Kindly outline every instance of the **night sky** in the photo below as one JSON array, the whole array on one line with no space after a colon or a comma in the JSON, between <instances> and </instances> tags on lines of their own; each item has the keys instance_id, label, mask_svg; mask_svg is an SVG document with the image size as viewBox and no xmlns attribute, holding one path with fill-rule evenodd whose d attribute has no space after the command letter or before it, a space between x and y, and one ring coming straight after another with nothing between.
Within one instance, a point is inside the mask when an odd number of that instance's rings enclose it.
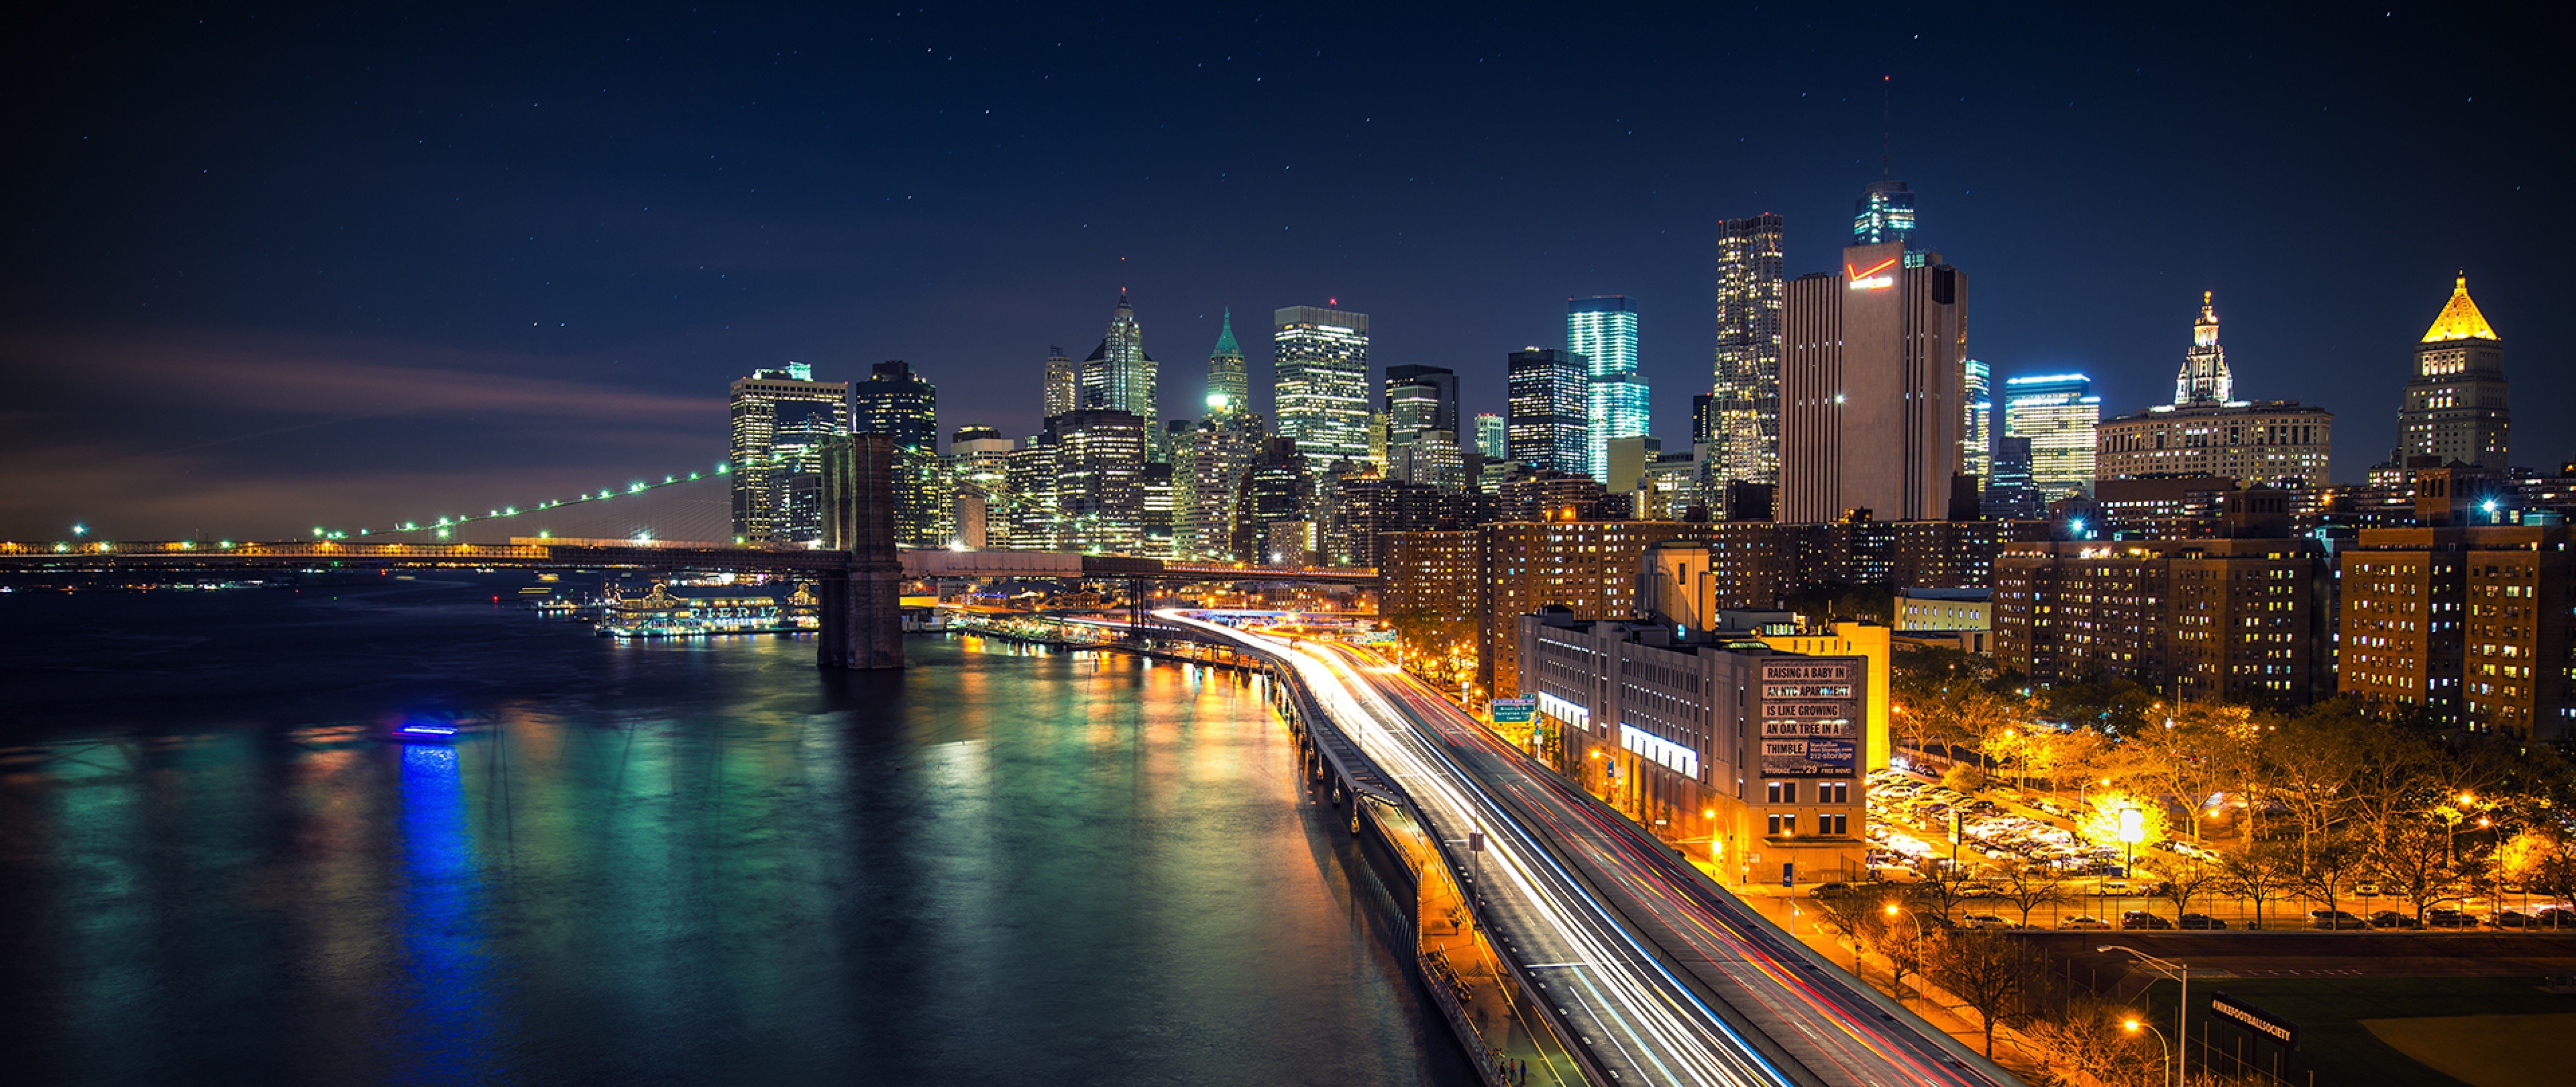
<instances>
[{"instance_id":1,"label":"night sky","mask_svg":"<svg viewBox=\"0 0 2576 1087\"><path fill-rule=\"evenodd\" d=\"M1690 397L1710 386L1714 223L1767 210L1787 216L1791 275L1830 268L1861 186L1879 176L1884 92L1892 104L1894 174L1919 192L1920 242L1970 273L1971 351L2007 374L2086 370L2113 414L2167 399L2202 289L2215 290L2240 397L2301 399L2337 412L2336 476L2351 480L2389 450L2411 346L2444 304L2457 268L2505 340L2519 464L2576 457L2570 310L2546 302L2569 172L2568 99L2554 32L2468 7L2061 6L1964 14L1954 5L1651 9L1586 3L1400 14L1393 5L761 8L207 4L0 15L9 103L0 353L0 537L59 539L76 519L112 537L270 536L515 503L710 465L724 455L726 383L792 358L837 381L901 357L940 386L943 430L980 421L1023 436L1039 427L1039 366L1050 344L1087 353L1123 287L1131 291L1171 417L1192 413L1221 307L1233 306L1265 402L1270 309L1330 299L1373 316L1375 364L1435 363L1465 374L1469 411L1501 411L1504 352L1562 343L1566 297L1618 293L1638 299L1658 434L1685 442Z\"/></svg>"}]
</instances>

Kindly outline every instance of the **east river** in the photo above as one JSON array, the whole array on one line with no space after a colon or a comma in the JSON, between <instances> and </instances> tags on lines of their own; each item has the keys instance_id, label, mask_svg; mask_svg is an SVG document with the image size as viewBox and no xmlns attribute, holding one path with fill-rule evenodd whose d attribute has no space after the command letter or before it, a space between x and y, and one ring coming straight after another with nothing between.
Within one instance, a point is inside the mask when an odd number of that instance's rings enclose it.
<instances>
[{"instance_id":1,"label":"east river","mask_svg":"<svg viewBox=\"0 0 2576 1087\"><path fill-rule=\"evenodd\" d=\"M623 643L524 610L513 591L528 578L423 572L412 582L370 575L288 589L0 594L0 1030L13 1083L1468 1084L1473 1076L1405 972L1391 905L1294 777L1295 748L1248 681L1232 674L1111 654L1054 653L964 636L913 637L901 674L820 674L810 640L774 637ZM382 731L407 719L462 726L454 745L388 745Z\"/></svg>"}]
</instances>

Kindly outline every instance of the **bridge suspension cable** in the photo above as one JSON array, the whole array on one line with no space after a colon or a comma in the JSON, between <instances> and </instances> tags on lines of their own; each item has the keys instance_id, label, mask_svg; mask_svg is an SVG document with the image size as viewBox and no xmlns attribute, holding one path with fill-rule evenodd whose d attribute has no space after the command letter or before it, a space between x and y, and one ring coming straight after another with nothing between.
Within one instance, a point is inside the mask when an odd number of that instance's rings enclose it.
<instances>
[{"instance_id":1,"label":"bridge suspension cable","mask_svg":"<svg viewBox=\"0 0 2576 1087\"><path fill-rule=\"evenodd\" d=\"M719 462L709 470L665 475L658 481L638 478L621 487L611 487L565 499L546 499L526 506L511 505L491 508L484 515L454 514L397 522L389 527L334 528L323 524L312 527L313 538L330 540L421 537L445 540L461 535L469 526L490 526L504 522L531 527L541 515L646 495L669 488L731 476L731 464ZM549 525L530 534L540 536L557 535ZM616 533L619 538L635 536L633 531Z\"/></svg>"}]
</instances>

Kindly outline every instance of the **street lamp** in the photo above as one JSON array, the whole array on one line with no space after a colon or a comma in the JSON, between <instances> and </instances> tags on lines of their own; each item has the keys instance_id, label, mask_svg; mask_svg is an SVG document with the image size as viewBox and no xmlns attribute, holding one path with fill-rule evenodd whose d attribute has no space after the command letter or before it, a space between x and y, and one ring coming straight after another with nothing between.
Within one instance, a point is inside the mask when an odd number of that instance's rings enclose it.
<instances>
[{"instance_id":1,"label":"street lamp","mask_svg":"<svg viewBox=\"0 0 2576 1087\"><path fill-rule=\"evenodd\" d=\"M2180 983L2181 990L2177 1008L2177 1037L2187 1041L2188 984L2189 970L2188 965L2165 960L2124 945L2101 945L2096 948L2097 953L2126 952L2148 967ZM2182 1064L2187 1055L2186 1051L2174 1054L2174 1087L2182 1087L2184 1073ZM2137 1030L2140 1025L2134 1018L2125 1025L2132 1031Z\"/></svg>"},{"instance_id":2,"label":"street lamp","mask_svg":"<svg viewBox=\"0 0 2576 1087\"><path fill-rule=\"evenodd\" d=\"M2160 1031L2136 1018L2130 1018L2123 1021L2123 1030L2133 1034L2143 1029L2155 1034L2158 1038L2164 1057L2160 1062L2160 1066L2171 1061L2172 1053L2170 1045Z\"/></svg>"}]
</instances>

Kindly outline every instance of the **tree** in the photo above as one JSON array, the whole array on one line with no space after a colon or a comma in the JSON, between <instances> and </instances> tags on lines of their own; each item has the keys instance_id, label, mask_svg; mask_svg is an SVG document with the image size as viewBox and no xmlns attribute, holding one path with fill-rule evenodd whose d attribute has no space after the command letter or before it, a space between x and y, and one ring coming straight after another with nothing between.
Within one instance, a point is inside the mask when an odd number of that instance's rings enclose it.
<instances>
[{"instance_id":1,"label":"tree","mask_svg":"<svg viewBox=\"0 0 2576 1087\"><path fill-rule=\"evenodd\" d=\"M2019 910L2021 927L2029 927L2031 913L2041 906L2073 901L2075 896L2069 893L2064 873L2050 864L2018 861L2007 866L1998 881L2001 891L1997 897Z\"/></svg>"},{"instance_id":2,"label":"tree","mask_svg":"<svg viewBox=\"0 0 2576 1087\"><path fill-rule=\"evenodd\" d=\"M2383 889L2407 901L2419 922L2430 907L2458 897L2456 889L2461 876L2447 829L2420 819L2409 819L2393 823L2371 841L2367 869L2377 877Z\"/></svg>"},{"instance_id":3,"label":"tree","mask_svg":"<svg viewBox=\"0 0 2576 1087\"><path fill-rule=\"evenodd\" d=\"M1990 930L1970 929L1947 932L1938 951L1930 959L1926 975L1979 1015L1986 1057L1993 1058L1994 1030L1999 1026L2017 1026L2034 1020L2039 1011L2037 997L2046 981L2046 962L2017 935Z\"/></svg>"},{"instance_id":4,"label":"tree","mask_svg":"<svg viewBox=\"0 0 2576 1087\"><path fill-rule=\"evenodd\" d=\"M2254 907L2254 928L2263 928L2265 904L2293 888L2297 869L2297 857L2276 841L2247 841L2244 848L2225 855L2219 867L2216 888L2222 893L2246 900Z\"/></svg>"},{"instance_id":5,"label":"tree","mask_svg":"<svg viewBox=\"0 0 2576 1087\"><path fill-rule=\"evenodd\" d=\"M2061 1013L2036 1020L2026 1028L2026 1034L2051 1054L2050 1065L2075 1069L2107 1087L2160 1087L2168 1080L2166 1057L2153 1038L2121 1029L2122 1021L2136 1014L2125 1007L2090 996L2072 998ZM2069 1076L2056 1082L2074 1083L2082 1080Z\"/></svg>"},{"instance_id":6,"label":"tree","mask_svg":"<svg viewBox=\"0 0 2576 1087\"><path fill-rule=\"evenodd\" d=\"M2188 912L2190 901L2214 889L2221 879L2221 872L2197 858L2186 857L2166 866L2168 876L2157 886L2156 894L2175 905L2177 914Z\"/></svg>"},{"instance_id":7,"label":"tree","mask_svg":"<svg viewBox=\"0 0 2576 1087\"><path fill-rule=\"evenodd\" d=\"M1983 892L1972 889L1963 870L1938 860L1925 863L1920 880L1907 886L1907 896L1916 908L1935 917L1945 926L1954 922L1953 914L1959 905Z\"/></svg>"},{"instance_id":8,"label":"tree","mask_svg":"<svg viewBox=\"0 0 2576 1087\"><path fill-rule=\"evenodd\" d=\"M1853 941L1854 961L1853 974L1860 977L1862 946L1882 922L1882 910L1893 899L1881 892L1854 886L1845 886L1839 889L1817 892L1807 901L1824 923Z\"/></svg>"},{"instance_id":9,"label":"tree","mask_svg":"<svg viewBox=\"0 0 2576 1087\"><path fill-rule=\"evenodd\" d=\"M2364 870L2367 860L2366 853L2340 832L2332 832L2307 846L2306 855L2298 870L2297 887L2312 898L2322 900L2329 911L2338 909L2340 895L2356 875Z\"/></svg>"},{"instance_id":10,"label":"tree","mask_svg":"<svg viewBox=\"0 0 2576 1087\"><path fill-rule=\"evenodd\" d=\"M2576 898L2576 843L2561 835L2547 832L2529 832L2518 836L2505 851L2504 876L2522 886L2527 891L2558 902Z\"/></svg>"}]
</instances>

